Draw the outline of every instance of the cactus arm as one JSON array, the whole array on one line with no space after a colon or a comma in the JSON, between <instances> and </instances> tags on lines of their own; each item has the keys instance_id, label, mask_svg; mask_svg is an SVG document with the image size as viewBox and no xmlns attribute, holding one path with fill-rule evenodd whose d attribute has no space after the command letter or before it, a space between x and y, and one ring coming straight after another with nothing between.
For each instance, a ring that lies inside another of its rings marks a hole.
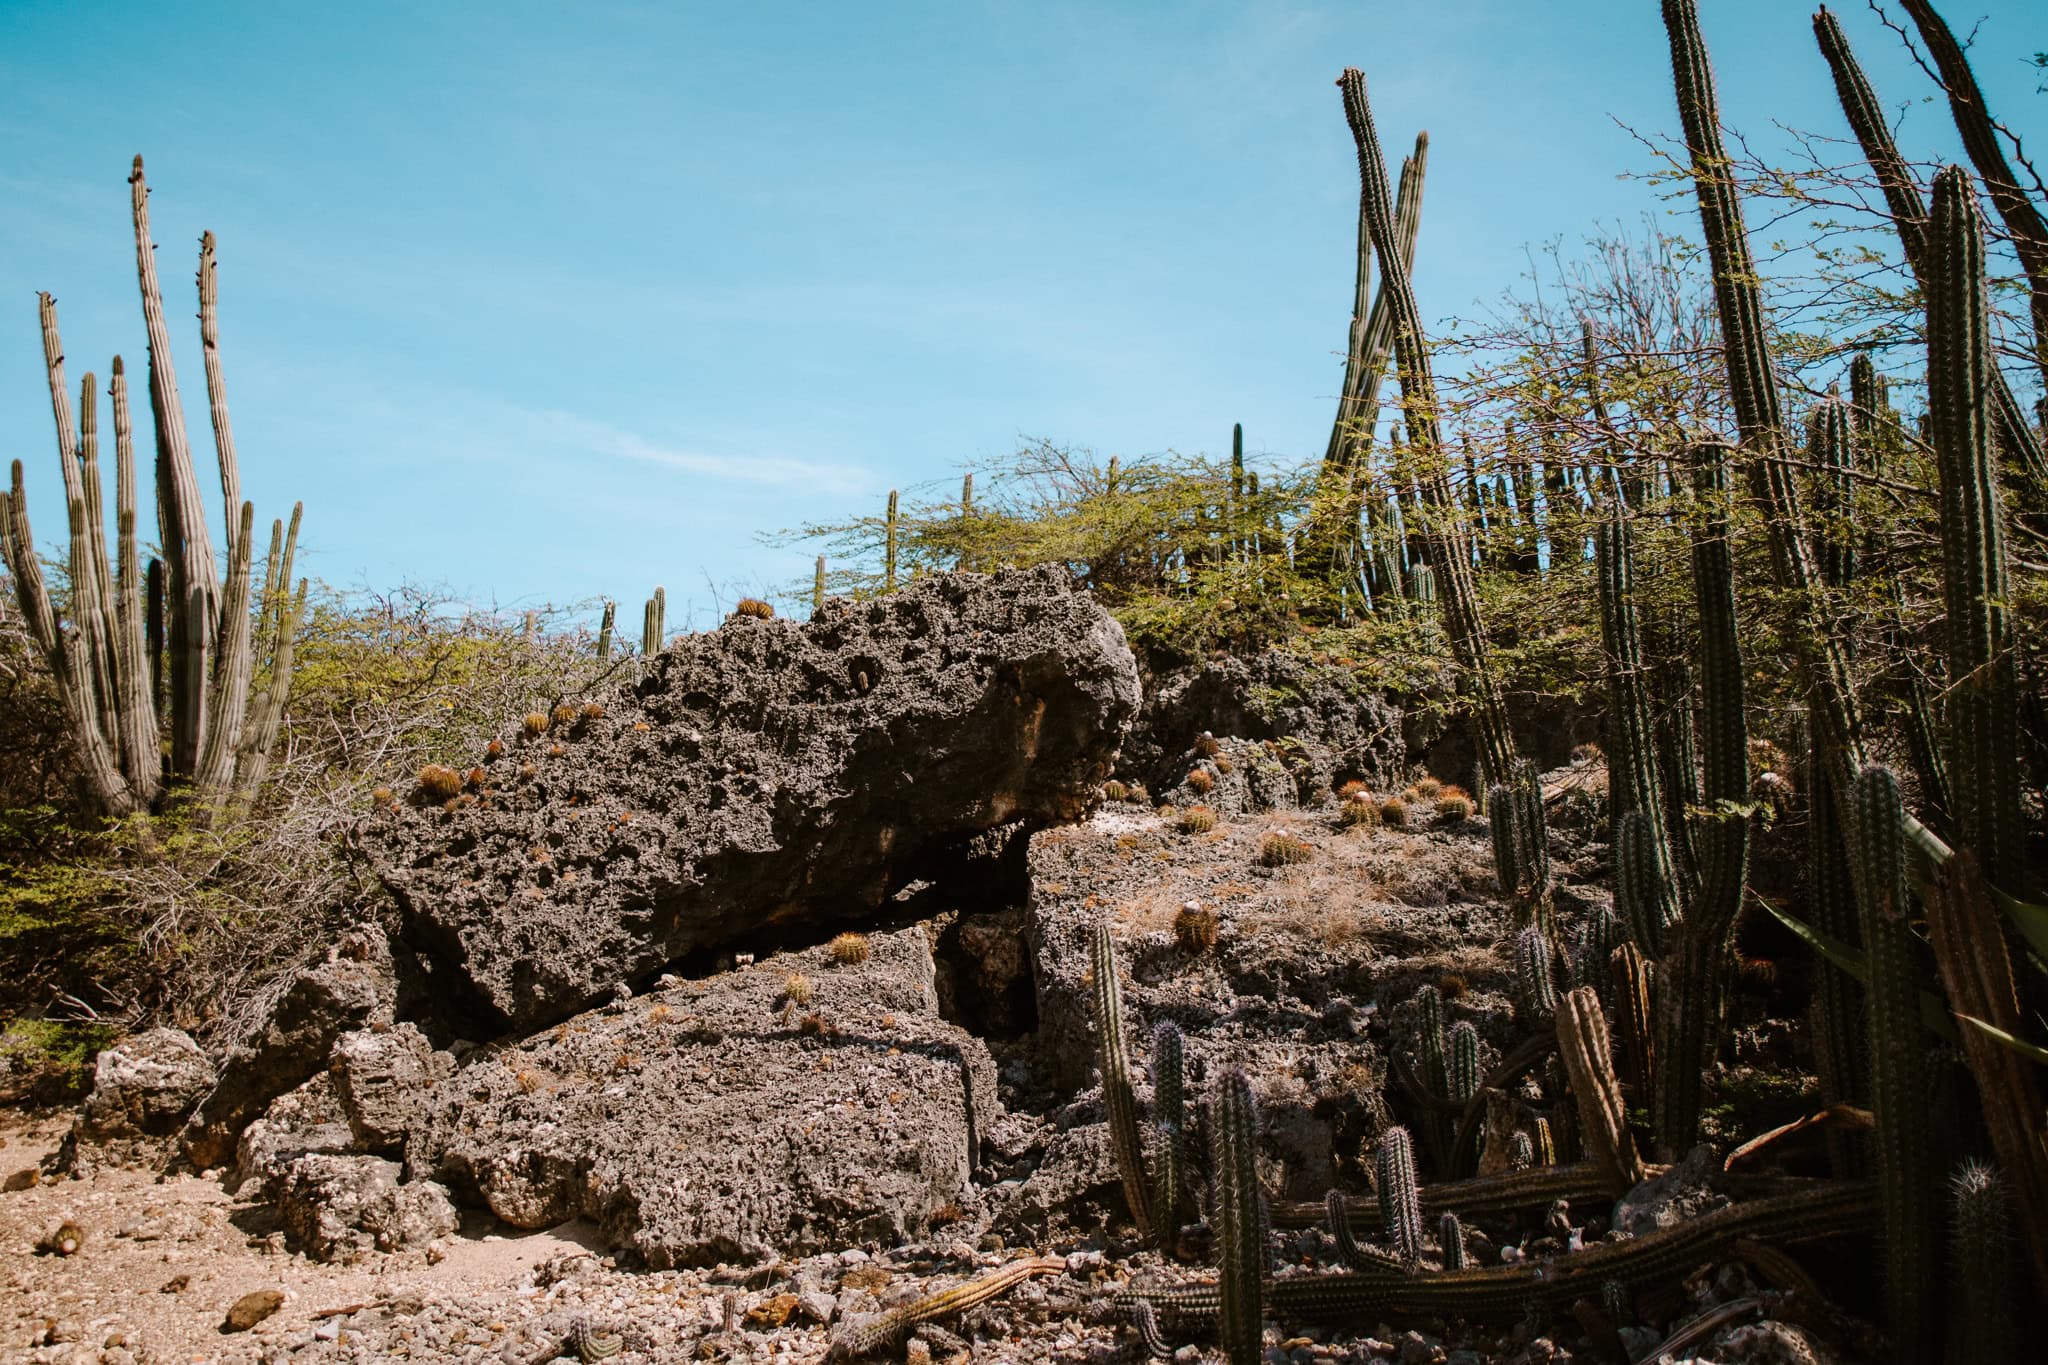
<instances>
[{"instance_id":1,"label":"cactus arm","mask_svg":"<svg viewBox=\"0 0 2048 1365\"><path fill-rule=\"evenodd\" d=\"M308 582L301 578L295 597L288 592L303 506L296 503L284 539L281 557L276 561L274 596L266 606L265 641L257 647L257 657L268 657L268 685L257 695L237 749L235 787L244 797L253 795L265 779L292 681L297 629L304 618ZM273 556L277 555L275 522L273 528Z\"/></svg>"},{"instance_id":2,"label":"cactus arm","mask_svg":"<svg viewBox=\"0 0 2048 1365\"><path fill-rule=\"evenodd\" d=\"M1594 1163L1608 1176L1612 1193L1620 1195L1644 1178L1644 1169L1627 1128L1620 1089L1611 1060L1607 1021L1592 987L1580 987L1564 995L1556 1016L1558 1047L1579 1112L1586 1148Z\"/></svg>"},{"instance_id":3,"label":"cactus arm","mask_svg":"<svg viewBox=\"0 0 2048 1365\"><path fill-rule=\"evenodd\" d=\"M239 529L235 519L235 510L240 504L239 476L219 354L217 307L218 298L216 240L211 230L202 233L198 285L203 363L211 422L218 453L226 528L224 552L232 559L238 542Z\"/></svg>"},{"instance_id":4,"label":"cactus arm","mask_svg":"<svg viewBox=\"0 0 2048 1365\"><path fill-rule=\"evenodd\" d=\"M123 361L114 357L109 388L115 437L116 483L117 574L115 580L116 672L122 722L121 763L124 776L139 805L147 806L155 800L161 780L162 758L152 680L152 664L146 652L145 594L137 546L136 482L130 409Z\"/></svg>"},{"instance_id":5,"label":"cactus arm","mask_svg":"<svg viewBox=\"0 0 2048 1365\"><path fill-rule=\"evenodd\" d=\"M204 796L225 795L232 787L235 751L242 735L252 672L250 593L253 504L243 502L224 593L216 645L204 746L195 773L195 787Z\"/></svg>"},{"instance_id":6,"label":"cactus arm","mask_svg":"<svg viewBox=\"0 0 2048 1365\"><path fill-rule=\"evenodd\" d=\"M1150 1238L1152 1227L1149 1183L1146 1175L1139 1132L1135 1095L1129 1073L1128 1055L1124 1041L1121 991L1114 946L1107 923L1096 925L1091 941L1094 1001L1100 1056L1104 1105L1127 1205L1142 1237Z\"/></svg>"}]
</instances>

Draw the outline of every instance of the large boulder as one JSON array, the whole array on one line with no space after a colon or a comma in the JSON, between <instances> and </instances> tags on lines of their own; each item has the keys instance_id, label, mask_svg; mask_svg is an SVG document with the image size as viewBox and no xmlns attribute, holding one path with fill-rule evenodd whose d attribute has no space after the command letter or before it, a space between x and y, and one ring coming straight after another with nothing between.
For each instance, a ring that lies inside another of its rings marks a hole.
<instances>
[{"instance_id":1,"label":"large boulder","mask_svg":"<svg viewBox=\"0 0 2048 1365\"><path fill-rule=\"evenodd\" d=\"M330 1065L336 1096L360 1151L383 1152L401 1148L408 1131L421 1116L431 1087L453 1071L453 1057L436 1051L416 1026L404 1022L392 1028L359 1030L344 1035L334 1043Z\"/></svg>"},{"instance_id":2,"label":"large boulder","mask_svg":"<svg viewBox=\"0 0 2048 1365\"><path fill-rule=\"evenodd\" d=\"M372 1156L308 1154L291 1161L283 1173L278 1212L289 1244L313 1260L328 1263L351 1263L373 1252L392 1252L406 1246L421 1245L453 1234L460 1220L445 1188L430 1181L401 1182L399 1164Z\"/></svg>"},{"instance_id":3,"label":"large boulder","mask_svg":"<svg viewBox=\"0 0 2048 1365\"><path fill-rule=\"evenodd\" d=\"M158 1159L167 1154L181 1125L215 1083L215 1066L189 1035L175 1028L157 1028L124 1040L101 1051L96 1058L93 1083L54 1164L71 1173L82 1174L96 1166Z\"/></svg>"},{"instance_id":4,"label":"large boulder","mask_svg":"<svg viewBox=\"0 0 2048 1365\"><path fill-rule=\"evenodd\" d=\"M999 1115L994 1064L981 1041L937 1017L933 959L924 930L869 936L866 961L840 961L826 947L788 954L581 1016L496 1054L480 1054L439 1087L432 1112L407 1142L408 1169L446 1183L465 1203L482 1204L516 1227L542 1228L582 1215L596 1220L611 1246L637 1252L656 1268L819 1252L857 1243L914 1241L969 1202L981 1135Z\"/></svg>"},{"instance_id":5,"label":"large boulder","mask_svg":"<svg viewBox=\"0 0 2048 1365\"><path fill-rule=\"evenodd\" d=\"M359 1155L355 1134L337 1092L334 1073L324 1071L273 1101L263 1116L245 1126L237 1142L235 1166L228 1186L243 1198L259 1195L273 1201L280 1195L286 1170L300 1157L310 1154Z\"/></svg>"},{"instance_id":6,"label":"large boulder","mask_svg":"<svg viewBox=\"0 0 2048 1365\"><path fill-rule=\"evenodd\" d=\"M229 1048L221 1064L218 1082L188 1123L181 1138L187 1157L201 1170L233 1160L239 1133L279 1096L299 1086L328 1064L332 1047L344 1033L392 1024L396 995L396 979L388 945L381 932L360 929L344 936L320 962L290 975L260 1022Z\"/></svg>"},{"instance_id":7,"label":"large boulder","mask_svg":"<svg viewBox=\"0 0 2048 1365\"><path fill-rule=\"evenodd\" d=\"M985 830L1073 821L1092 807L1140 701L1136 666L1119 625L1054 566L1035 570L937 576L872 602L832 600L807 624L737 615L713 632L685 637L654 658L635 688L600 702L565 704L525 728L515 719L467 794L389 804L372 821L363 839L403 913L407 942L447 976L458 1023L473 1036L497 1036L557 1021L693 951L769 933L784 935L871 916L885 898Z\"/></svg>"},{"instance_id":8,"label":"large boulder","mask_svg":"<svg viewBox=\"0 0 2048 1365\"><path fill-rule=\"evenodd\" d=\"M1247 809L1318 804L1336 784L1355 779L1381 789L1402 785L1408 760L1402 714L1381 692L1367 688L1354 669L1284 650L1270 650L1249 656L1226 655L1165 673L1150 682L1139 724L1126 748L1123 767L1162 795L1174 788L1213 747L1204 739L1264 741L1260 746L1230 745ZM1275 779L1262 781L1270 767Z\"/></svg>"}]
</instances>

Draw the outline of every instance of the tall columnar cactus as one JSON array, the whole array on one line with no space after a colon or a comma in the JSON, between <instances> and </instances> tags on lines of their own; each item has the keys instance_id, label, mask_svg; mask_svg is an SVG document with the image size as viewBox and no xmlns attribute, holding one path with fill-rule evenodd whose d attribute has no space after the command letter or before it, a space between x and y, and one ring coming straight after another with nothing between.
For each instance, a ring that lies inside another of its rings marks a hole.
<instances>
[{"instance_id":1,"label":"tall columnar cactus","mask_svg":"<svg viewBox=\"0 0 2048 1365\"><path fill-rule=\"evenodd\" d=\"M822 612L826 596L826 556L821 554L816 557L812 593L812 611L814 617Z\"/></svg>"},{"instance_id":2,"label":"tall columnar cactus","mask_svg":"<svg viewBox=\"0 0 2048 1365\"><path fill-rule=\"evenodd\" d=\"M603 607L597 647L597 657L600 662L608 661L611 654L614 633L616 613L616 603L607 599Z\"/></svg>"},{"instance_id":3,"label":"tall columnar cactus","mask_svg":"<svg viewBox=\"0 0 2048 1365\"><path fill-rule=\"evenodd\" d=\"M1562 996L1556 1015L1558 1052L1567 1073L1581 1124L1582 1140L1590 1157L1609 1179L1615 1194L1623 1193L1643 1178L1643 1168L1627 1128L1620 1088L1611 1057L1608 1026L1597 997L1590 988L1581 987Z\"/></svg>"},{"instance_id":4,"label":"tall columnar cactus","mask_svg":"<svg viewBox=\"0 0 2048 1365\"><path fill-rule=\"evenodd\" d=\"M1186 1212L1184 1205L1187 1130L1184 1073L1184 1041L1180 1030L1170 1022L1160 1022L1153 1034L1153 1062L1155 1157L1153 1214L1161 1246L1170 1255L1175 1251Z\"/></svg>"},{"instance_id":5,"label":"tall columnar cactus","mask_svg":"<svg viewBox=\"0 0 2048 1365\"><path fill-rule=\"evenodd\" d=\"M1737 634L1725 446L1699 441L1691 449L1697 522L1693 530L1691 560L1700 631L1702 807L1693 835L1700 865L1700 890L1674 930L1660 970L1653 1115L1657 1147L1674 1159L1690 1149L1696 1135L1702 1099L1702 1082L1719 1029L1729 972L1733 929L1745 890L1750 832L1748 739L1742 654Z\"/></svg>"},{"instance_id":6,"label":"tall columnar cactus","mask_svg":"<svg viewBox=\"0 0 2048 1365\"><path fill-rule=\"evenodd\" d=\"M1702 804L1694 714L1694 673L1683 657L1667 657L1658 669L1658 684L1652 691L1660 702L1655 721L1659 773L1663 782L1664 826L1673 867L1679 883L1678 903L1685 904L1698 894L1698 856L1692 842L1691 812Z\"/></svg>"},{"instance_id":7,"label":"tall columnar cactus","mask_svg":"<svg viewBox=\"0 0 2048 1365\"><path fill-rule=\"evenodd\" d=\"M1948 758L1955 831L1992 883L2019 887L2024 867L2021 824L2016 647L1996 474L1991 457L1989 393L1994 361L1985 284L1983 224L1967 173L1957 166L1936 173L1929 238L1927 306L1929 411L1940 478L1940 515L1950 680Z\"/></svg>"},{"instance_id":8,"label":"tall columnar cactus","mask_svg":"<svg viewBox=\"0 0 2048 1365\"><path fill-rule=\"evenodd\" d=\"M1412 1141L1406 1127L1394 1126L1381 1135L1377 1155L1378 1198L1383 1227L1390 1246L1404 1263L1412 1267L1419 1263L1423 1237L1420 1198Z\"/></svg>"},{"instance_id":9,"label":"tall columnar cactus","mask_svg":"<svg viewBox=\"0 0 2048 1365\"><path fill-rule=\"evenodd\" d=\"M1894 1358L1902 1363L1930 1358L1938 1320L1934 1312L1934 1278L1938 1262L1934 1241L1934 1188L1927 1174L1932 1159L1919 1014L1919 972L1915 961L1902 800L1896 778L1886 769L1872 765L1860 775L1854 790L1855 827L1866 974L1865 994L1870 1052L1870 1093L1875 1117L1875 1162L1884 1201L1888 1323Z\"/></svg>"},{"instance_id":10,"label":"tall columnar cactus","mask_svg":"<svg viewBox=\"0 0 2048 1365\"><path fill-rule=\"evenodd\" d=\"M1141 1236L1149 1237L1152 1226L1149 1184L1144 1167L1135 1094L1130 1078L1128 1055L1124 1040L1121 988L1114 946L1107 923L1096 925L1091 942L1091 963L1104 1105L1126 1201Z\"/></svg>"},{"instance_id":11,"label":"tall columnar cactus","mask_svg":"<svg viewBox=\"0 0 2048 1365\"><path fill-rule=\"evenodd\" d=\"M1221 1272L1220 1336L1231 1365L1260 1365L1263 1324L1262 1278L1265 1266L1265 1227L1261 1193L1256 1170L1256 1111L1249 1078L1241 1067L1231 1066L1218 1073L1212 1098L1211 1154L1216 1214L1215 1235Z\"/></svg>"},{"instance_id":12,"label":"tall columnar cactus","mask_svg":"<svg viewBox=\"0 0 2048 1365\"><path fill-rule=\"evenodd\" d=\"M1631 815L1641 815L1634 853L1654 873L1635 884L1639 903L1633 911L1646 923L1667 924L1679 914L1673 865L1663 823L1663 785L1658 769L1647 673L1641 648L1634 589L1633 515L1618 500L1595 530L1596 583L1609 698L1607 737L1609 804L1619 848L1619 826Z\"/></svg>"},{"instance_id":13,"label":"tall columnar cactus","mask_svg":"<svg viewBox=\"0 0 2048 1365\"><path fill-rule=\"evenodd\" d=\"M1425 524L1430 564L1436 576L1453 653L1465 675L1466 697L1471 707L1479 750L1491 778L1498 780L1510 772L1516 755L1504 700L1494 672L1472 569L1471 549L1449 486L1446 449L1439 423L1440 406L1429 357L1427 338L1412 285L1403 271L1386 271L1384 277L1410 449L1430 514ZM1339 79L1347 121L1354 136L1361 179L1361 206L1375 251L1384 262L1400 255L1384 158L1360 71L1348 68Z\"/></svg>"},{"instance_id":14,"label":"tall columnar cactus","mask_svg":"<svg viewBox=\"0 0 2048 1365\"><path fill-rule=\"evenodd\" d=\"M1613 850L1615 865L1615 905L1621 919L1627 924L1630 937L1652 956L1662 955L1667 937L1678 918L1675 898L1669 892L1655 854L1655 844L1651 822L1643 811L1630 811L1619 820Z\"/></svg>"},{"instance_id":15,"label":"tall columnar cactus","mask_svg":"<svg viewBox=\"0 0 2048 1365\"><path fill-rule=\"evenodd\" d=\"M1448 1098L1457 1103L1468 1103L1478 1092L1481 1078L1479 1038L1475 1026L1468 1021L1460 1021L1450 1032L1450 1045Z\"/></svg>"},{"instance_id":16,"label":"tall columnar cactus","mask_svg":"<svg viewBox=\"0 0 2048 1365\"><path fill-rule=\"evenodd\" d=\"M1550 878L1547 831L1539 783L1531 765L1519 762L1510 780L1493 785L1487 792L1487 810L1497 875L1518 927L1535 924L1555 940Z\"/></svg>"},{"instance_id":17,"label":"tall columnar cactus","mask_svg":"<svg viewBox=\"0 0 2048 1365\"><path fill-rule=\"evenodd\" d=\"M645 605L643 619L643 635L641 653L644 658L650 658L663 649L665 638L665 589L658 585Z\"/></svg>"},{"instance_id":18,"label":"tall columnar cactus","mask_svg":"<svg viewBox=\"0 0 2048 1365\"><path fill-rule=\"evenodd\" d=\"M1812 548L1805 534L1762 303L1761 280L1750 249L1738 192L1723 138L1711 67L1699 26L1696 0L1663 0L1663 16L1670 43L1675 88L1705 240L1711 262L1731 399L1752 494L1760 506L1785 619L1780 630L1791 646L1832 776L1846 786L1863 764L1862 724L1845 653L1815 599L1817 572ZM1677 1128L1697 1116L1697 1106L1679 1095L1670 1130L1660 1125L1660 1140L1675 1136ZM1700 964L1704 974L1719 976L1719 959ZM1697 1073L1672 1058L1668 1073ZM1725 799L1709 790L1709 803Z\"/></svg>"},{"instance_id":19,"label":"tall columnar cactus","mask_svg":"<svg viewBox=\"0 0 2048 1365\"><path fill-rule=\"evenodd\" d=\"M1547 1028L1554 1018L1557 1005L1557 992L1552 968L1553 944L1541 928L1532 925L1519 931L1514 938L1514 966L1517 989L1517 1010L1523 1024L1531 1028Z\"/></svg>"},{"instance_id":20,"label":"tall columnar cactus","mask_svg":"<svg viewBox=\"0 0 2048 1365\"><path fill-rule=\"evenodd\" d=\"M2013 1253L2009 1196L1995 1167L1972 1161L1959 1169L1950 1185L1952 1209L1948 1243L1949 1361L1956 1365L1999 1365L2021 1358L2016 1348L2012 1265Z\"/></svg>"},{"instance_id":21,"label":"tall columnar cactus","mask_svg":"<svg viewBox=\"0 0 2048 1365\"><path fill-rule=\"evenodd\" d=\"M111 385L117 468L115 553L109 560L98 454L98 401L92 375L83 384L75 422L53 298L40 295L40 324L67 509L71 600L62 618L52 606L35 553L21 465L14 463L9 491L0 497L0 552L11 572L25 622L58 687L86 793L102 815L120 816L153 808L169 779L207 801L251 794L267 770L292 672L292 643L304 597L290 592L290 566L300 514L295 509L289 541L275 522L260 602L251 581L253 508L242 501L219 352L216 246L210 232L202 238L198 283L205 372L222 486L228 573L219 578L175 380L148 219L146 183L137 157L130 180L138 275L149 345L149 381L156 440L158 532L168 573L152 560L147 598L137 548L135 474L125 372L115 357ZM170 658L168 766L161 740L161 661ZM267 686L254 687L259 668L269 673Z\"/></svg>"},{"instance_id":22,"label":"tall columnar cactus","mask_svg":"<svg viewBox=\"0 0 2048 1365\"><path fill-rule=\"evenodd\" d=\"M1610 905L1594 904L1582 920L1572 963L1572 985L1593 985L1605 1001L1612 998L1607 965L1614 948L1625 940L1622 921Z\"/></svg>"},{"instance_id":23,"label":"tall columnar cactus","mask_svg":"<svg viewBox=\"0 0 2048 1365\"><path fill-rule=\"evenodd\" d=\"M888 497L885 524L884 592L892 592L897 588L898 576L899 499L897 490L892 489Z\"/></svg>"}]
</instances>

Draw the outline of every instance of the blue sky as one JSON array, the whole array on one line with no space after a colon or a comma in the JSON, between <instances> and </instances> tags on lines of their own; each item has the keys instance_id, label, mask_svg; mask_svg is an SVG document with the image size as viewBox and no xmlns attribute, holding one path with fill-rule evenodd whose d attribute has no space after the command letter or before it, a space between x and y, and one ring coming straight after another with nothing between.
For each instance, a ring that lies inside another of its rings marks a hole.
<instances>
[{"instance_id":1,"label":"blue sky","mask_svg":"<svg viewBox=\"0 0 2048 1365\"><path fill-rule=\"evenodd\" d=\"M190 277L202 228L220 236L223 350L245 492L263 523L306 500L303 569L338 585L431 582L504 607L613 595L630 605L666 584L672 628L749 588L807 578L808 550L760 546L755 533L878 506L891 486L957 482L959 466L1040 436L1116 454L1227 449L1232 421L1275 458L1320 452L1331 420L1347 321L1358 190L1334 76L1361 65L1389 142L1432 133L1418 287L1427 316L1457 314L1514 282L1530 246L1657 207L1651 190L1616 177L1651 162L1617 121L1655 132L1676 127L1656 0L1567 5L1508 0L1270 3L457 4L121 4L0 0L0 457L26 461L41 549L57 547L63 522L33 291L57 294L73 380L120 351L139 372L144 353L124 184L131 155L143 152L187 415L219 526ZM1770 148L1773 121L1842 131L1804 4L1701 0L1728 120ZM2015 0L1951 0L1958 29L1984 16L1976 65L1998 109L2048 157L2048 100L2022 56L2048 46L2048 20ZM1929 88L1860 3L1841 14L1882 96L1896 107ZM1907 113L1908 154L1956 153L1945 109L1923 104Z\"/></svg>"}]
</instances>

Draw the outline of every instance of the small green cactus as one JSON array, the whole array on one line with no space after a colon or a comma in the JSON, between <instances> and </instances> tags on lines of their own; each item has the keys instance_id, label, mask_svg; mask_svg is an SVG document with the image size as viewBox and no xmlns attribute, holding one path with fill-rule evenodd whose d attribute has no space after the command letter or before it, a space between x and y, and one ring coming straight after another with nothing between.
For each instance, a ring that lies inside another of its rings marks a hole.
<instances>
[{"instance_id":1,"label":"small green cactus","mask_svg":"<svg viewBox=\"0 0 2048 1365\"><path fill-rule=\"evenodd\" d=\"M1518 932L1514 941L1514 961L1519 1009L1524 1025L1532 1029L1539 1028L1554 1019L1557 1005L1557 993L1553 977L1551 943L1540 928L1532 925Z\"/></svg>"},{"instance_id":2,"label":"small green cactus","mask_svg":"<svg viewBox=\"0 0 2048 1365\"><path fill-rule=\"evenodd\" d=\"M1462 1021L1453 1027L1450 1036L1451 1050L1449 1070L1449 1100L1460 1103L1468 1103L1478 1092L1481 1078L1479 1038L1475 1026L1468 1021Z\"/></svg>"},{"instance_id":3,"label":"small green cactus","mask_svg":"<svg viewBox=\"0 0 2048 1365\"><path fill-rule=\"evenodd\" d=\"M1463 1228L1455 1212L1445 1211L1440 1218L1438 1237L1443 1267L1447 1272L1467 1269L1468 1259Z\"/></svg>"},{"instance_id":4,"label":"small green cactus","mask_svg":"<svg viewBox=\"0 0 2048 1365\"><path fill-rule=\"evenodd\" d=\"M1156 1026L1153 1036L1153 1062L1155 1152L1154 1219L1162 1249L1170 1255L1175 1251L1184 1217L1186 1114L1184 1083L1184 1041L1180 1030L1168 1020Z\"/></svg>"},{"instance_id":5,"label":"small green cactus","mask_svg":"<svg viewBox=\"0 0 2048 1365\"><path fill-rule=\"evenodd\" d=\"M1261 1193L1256 1170L1256 1109L1249 1078L1241 1067L1231 1066L1219 1071L1212 1096L1211 1153L1216 1218L1215 1235L1221 1272L1220 1337L1231 1365L1261 1365L1263 1326L1262 1282L1265 1266L1265 1233Z\"/></svg>"}]
</instances>

